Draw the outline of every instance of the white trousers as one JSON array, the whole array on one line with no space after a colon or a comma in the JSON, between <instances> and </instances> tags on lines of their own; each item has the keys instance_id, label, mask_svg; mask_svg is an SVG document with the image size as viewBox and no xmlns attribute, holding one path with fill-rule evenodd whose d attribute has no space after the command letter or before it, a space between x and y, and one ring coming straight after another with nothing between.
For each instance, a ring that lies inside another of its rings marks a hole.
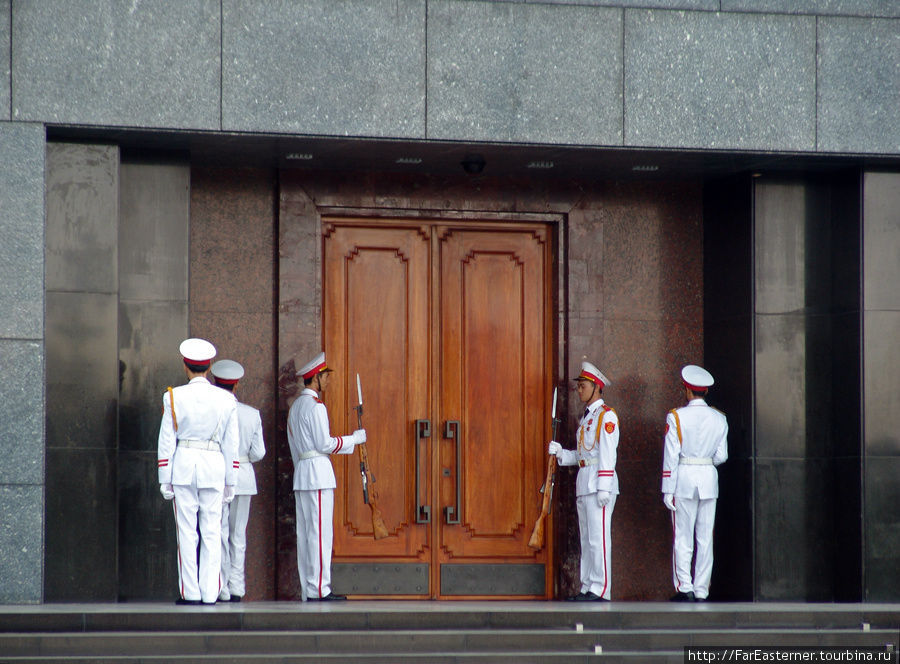
<instances>
[{"instance_id":1,"label":"white trousers","mask_svg":"<svg viewBox=\"0 0 900 664\"><path fill-rule=\"evenodd\" d=\"M295 490L297 553L297 561L302 600L321 598L331 593L331 565L333 538L334 489L319 489L317 490Z\"/></svg>"},{"instance_id":2,"label":"white trousers","mask_svg":"<svg viewBox=\"0 0 900 664\"><path fill-rule=\"evenodd\" d=\"M199 489L194 485L174 485L173 507L175 515L178 553L179 592L182 598L188 600L201 600L206 603L216 603L219 592L221 557L221 520L223 492L218 489ZM199 548L199 568L198 563L198 544Z\"/></svg>"},{"instance_id":3,"label":"white trousers","mask_svg":"<svg viewBox=\"0 0 900 664\"><path fill-rule=\"evenodd\" d=\"M222 530L221 534L222 546L221 571L222 577L220 599L230 599L231 595L243 597L245 593L245 560L247 543L246 532L250 511L251 495L236 495L230 504L224 504L222 510Z\"/></svg>"},{"instance_id":4,"label":"white trousers","mask_svg":"<svg viewBox=\"0 0 900 664\"><path fill-rule=\"evenodd\" d=\"M605 599L611 599L611 522L617 496L611 495L609 503L603 507L598 506L596 493L576 497L576 504L579 527L581 551L580 567L581 593L591 592Z\"/></svg>"},{"instance_id":5,"label":"white trousers","mask_svg":"<svg viewBox=\"0 0 900 664\"><path fill-rule=\"evenodd\" d=\"M695 597L703 599L708 598L713 562L713 550L712 541L716 507L716 499L701 500L697 499L675 498L676 511L672 514L674 534L673 555L673 580L676 591L685 593L693 592ZM691 574L692 560L696 554L693 573Z\"/></svg>"}]
</instances>

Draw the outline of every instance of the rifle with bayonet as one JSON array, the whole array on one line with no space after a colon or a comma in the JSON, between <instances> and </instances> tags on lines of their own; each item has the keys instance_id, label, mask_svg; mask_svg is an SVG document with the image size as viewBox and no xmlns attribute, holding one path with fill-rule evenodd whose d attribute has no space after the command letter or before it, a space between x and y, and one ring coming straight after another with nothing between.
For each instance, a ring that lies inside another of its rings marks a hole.
<instances>
[{"instance_id":1,"label":"rifle with bayonet","mask_svg":"<svg viewBox=\"0 0 900 664\"><path fill-rule=\"evenodd\" d=\"M549 455L548 461L547 472L544 484L539 491L543 496L541 511L534 525L533 531L528 543L529 547L536 550L543 548L545 537L545 519L550 514L557 467L557 455ZM557 402L557 391L555 387L553 398L551 417L552 425L552 440L556 440L558 420L556 416Z\"/></svg>"},{"instance_id":2,"label":"rifle with bayonet","mask_svg":"<svg viewBox=\"0 0 900 664\"><path fill-rule=\"evenodd\" d=\"M366 442L357 446L359 452L362 487L364 502L370 507L371 513L374 539L379 540L389 535L380 510L377 505L377 496L374 485L375 479L370 469L367 451ZM357 374L358 406L354 408L357 412L358 428L362 429L362 420L363 404L359 374Z\"/></svg>"}]
</instances>

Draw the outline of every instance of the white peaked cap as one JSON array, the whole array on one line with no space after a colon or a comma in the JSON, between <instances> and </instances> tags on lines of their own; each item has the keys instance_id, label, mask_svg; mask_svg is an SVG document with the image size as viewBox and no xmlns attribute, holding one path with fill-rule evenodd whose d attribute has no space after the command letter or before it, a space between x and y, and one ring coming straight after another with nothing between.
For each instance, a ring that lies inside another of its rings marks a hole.
<instances>
[{"instance_id":1,"label":"white peaked cap","mask_svg":"<svg viewBox=\"0 0 900 664\"><path fill-rule=\"evenodd\" d=\"M320 373L327 371L332 371L326 365L324 352L320 352L310 361L301 367L296 373L304 379L309 379Z\"/></svg>"},{"instance_id":2,"label":"white peaked cap","mask_svg":"<svg viewBox=\"0 0 900 664\"><path fill-rule=\"evenodd\" d=\"M244 368L238 362L228 359L224 359L216 362L212 365L210 370L213 376L221 383L233 384L243 377L244 373Z\"/></svg>"},{"instance_id":3,"label":"white peaked cap","mask_svg":"<svg viewBox=\"0 0 900 664\"><path fill-rule=\"evenodd\" d=\"M688 388L697 388L700 390L704 390L713 385L714 381L713 377L708 371L697 365L686 365L681 372L681 376L684 383Z\"/></svg>"},{"instance_id":4,"label":"white peaked cap","mask_svg":"<svg viewBox=\"0 0 900 664\"><path fill-rule=\"evenodd\" d=\"M183 341L180 345L179 350L185 361L191 364L198 365L207 365L216 354L216 349L211 343L203 339L195 338L190 338Z\"/></svg>"},{"instance_id":5,"label":"white peaked cap","mask_svg":"<svg viewBox=\"0 0 900 664\"><path fill-rule=\"evenodd\" d=\"M599 369L594 365L586 361L581 364L581 372L575 380L587 380L596 384L602 389L607 386L611 385L611 381L601 373Z\"/></svg>"}]
</instances>

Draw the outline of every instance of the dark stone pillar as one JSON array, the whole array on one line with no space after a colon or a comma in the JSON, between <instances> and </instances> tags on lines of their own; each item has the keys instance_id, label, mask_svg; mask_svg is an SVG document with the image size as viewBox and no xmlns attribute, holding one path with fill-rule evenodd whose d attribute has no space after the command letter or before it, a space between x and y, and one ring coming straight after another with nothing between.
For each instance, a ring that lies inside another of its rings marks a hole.
<instances>
[{"instance_id":1,"label":"dark stone pillar","mask_svg":"<svg viewBox=\"0 0 900 664\"><path fill-rule=\"evenodd\" d=\"M863 177L863 292L864 308L863 327L864 419L865 425L863 477L864 491L864 523L865 599L869 601L896 601L900 595L900 467L900 332L900 230L900 174L868 172Z\"/></svg>"}]
</instances>

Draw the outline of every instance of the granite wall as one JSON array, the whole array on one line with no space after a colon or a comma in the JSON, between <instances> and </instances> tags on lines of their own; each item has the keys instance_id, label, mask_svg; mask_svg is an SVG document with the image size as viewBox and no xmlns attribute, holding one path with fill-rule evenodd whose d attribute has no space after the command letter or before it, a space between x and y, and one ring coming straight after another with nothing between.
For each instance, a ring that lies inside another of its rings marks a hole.
<instances>
[{"instance_id":1,"label":"granite wall","mask_svg":"<svg viewBox=\"0 0 900 664\"><path fill-rule=\"evenodd\" d=\"M0 375L0 399L7 409L0 421L0 576L0 603L39 602L43 595L45 485L44 462L45 451L44 422L45 385L44 314L44 168L45 160L44 131L40 124L0 122L0 230Z\"/></svg>"}]
</instances>

